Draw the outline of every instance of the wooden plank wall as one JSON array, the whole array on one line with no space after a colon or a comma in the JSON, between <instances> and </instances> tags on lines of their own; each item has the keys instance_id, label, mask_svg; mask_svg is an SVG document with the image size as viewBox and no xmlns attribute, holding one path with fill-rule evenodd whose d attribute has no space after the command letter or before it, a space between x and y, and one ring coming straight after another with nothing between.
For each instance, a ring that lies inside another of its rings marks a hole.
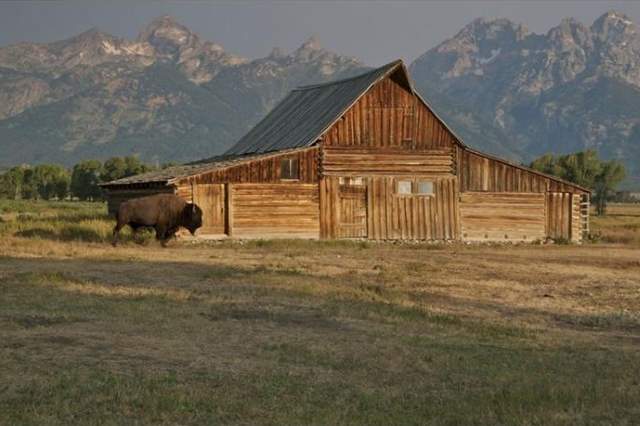
<instances>
[{"instance_id":1,"label":"wooden plank wall","mask_svg":"<svg viewBox=\"0 0 640 426\"><path fill-rule=\"evenodd\" d=\"M461 194L460 211L460 220L462 231L462 239L470 241L507 241L520 240L531 241L545 238L545 195L540 193L509 193L467 192Z\"/></svg>"},{"instance_id":2,"label":"wooden plank wall","mask_svg":"<svg viewBox=\"0 0 640 426\"><path fill-rule=\"evenodd\" d=\"M552 192L547 194L546 203L547 231L547 235L551 238L556 239L561 238L567 240L573 240L573 227L580 227L579 214L579 210L576 214L572 194L570 193L564 193ZM573 216L577 214L577 224ZM577 195L575 198L579 198Z\"/></svg>"},{"instance_id":3,"label":"wooden plank wall","mask_svg":"<svg viewBox=\"0 0 640 426\"><path fill-rule=\"evenodd\" d=\"M320 230L319 217L319 197L317 184L289 184L231 184L230 188L233 206L232 213L232 233L234 237L252 238L293 237L318 238Z\"/></svg>"},{"instance_id":4,"label":"wooden plank wall","mask_svg":"<svg viewBox=\"0 0 640 426\"><path fill-rule=\"evenodd\" d=\"M139 188L131 187L126 187L122 189L105 189L105 197L107 201L108 211L109 215L114 215L122 202L130 199L152 195L160 193L174 193L174 188L170 186L160 186L156 187Z\"/></svg>"},{"instance_id":5,"label":"wooden plank wall","mask_svg":"<svg viewBox=\"0 0 640 426\"><path fill-rule=\"evenodd\" d=\"M337 229L337 238L367 238L367 189L366 185L339 185L339 213Z\"/></svg>"},{"instance_id":6,"label":"wooden plank wall","mask_svg":"<svg viewBox=\"0 0 640 426\"><path fill-rule=\"evenodd\" d=\"M177 186L185 186L190 187L191 184L226 183L256 183L260 182L269 183L275 183L280 182L280 160L284 158L297 158L299 162L299 169L300 179L293 182L304 183L314 183L318 182L319 167L319 147L313 147L308 149L288 153L284 153L250 161L247 161L240 164L185 178L177 182Z\"/></svg>"},{"instance_id":7,"label":"wooden plank wall","mask_svg":"<svg viewBox=\"0 0 640 426\"><path fill-rule=\"evenodd\" d=\"M395 193L396 183L402 177L372 177L369 181L369 195L368 216L369 238L382 240L389 239L446 240L456 239L459 233L457 181L454 177L434 179L434 195L401 195Z\"/></svg>"},{"instance_id":8,"label":"wooden plank wall","mask_svg":"<svg viewBox=\"0 0 640 426\"><path fill-rule=\"evenodd\" d=\"M322 140L326 146L351 146L390 147L414 149L452 148L454 144L454 137L424 105L408 90L390 76L373 87L353 105L335 125L325 133Z\"/></svg>"},{"instance_id":9,"label":"wooden plank wall","mask_svg":"<svg viewBox=\"0 0 640 426\"><path fill-rule=\"evenodd\" d=\"M457 239L460 231L458 217L458 198L456 177L450 177L434 179L434 195L398 195L395 190L397 180L412 178L384 176L372 176L366 178L367 192L367 238L379 240L409 239L428 240ZM340 219L341 209L339 195L339 177L327 176L320 181L321 238L339 238L338 224Z\"/></svg>"},{"instance_id":10,"label":"wooden plank wall","mask_svg":"<svg viewBox=\"0 0 640 426\"><path fill-rule=\"evenodd\" d=\"M202 209L203 215L203 223L202 227L198 232L201 234L223 234L225 230L225 202L224 198L225 192L224 184L202 184L193 186L193 201Z\"/></svg>"},{"instance_id":11,"label":"wooden plank wall","mask_svg":"<svg viewBox=\"0 0 640 426\"><path fill-rule=\"evenodd\" d=\"M509 164L473 153L463 149L458 149L457 153L461 157L457 164L460 183L460 191L515 192L542 193L547 191L556 192L568 192L583 193L585 192L567 184Z\"/></svg>"},{"instance_id":12,"label":"wooden plank wall","mask_svg":"<svg viewBox=\"0 0 640 426\"><path fill-rule=\"evenodd\" d=\"M322 175L337 176L348 174L357 176L358 174L371 175L415 175L439 177L451 175L455 172L451 149L437 149L409 152L405 150L391 149L373 149L353 147L330 147L322 149L320 167Z\"/></svg>"}]
</instances>

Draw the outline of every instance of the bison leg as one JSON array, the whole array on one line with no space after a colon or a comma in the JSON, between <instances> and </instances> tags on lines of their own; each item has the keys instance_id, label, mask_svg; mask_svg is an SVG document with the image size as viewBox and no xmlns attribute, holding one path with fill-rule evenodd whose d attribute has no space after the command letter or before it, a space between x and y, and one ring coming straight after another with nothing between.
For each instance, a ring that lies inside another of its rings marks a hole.
<instances>
[{"instance_id":1,"label":"bison leg","mask_svg":"<svg viewBox=\"0 0 640 426\"><path fill-rule=\"evenodd\" d=\"M123 228L125 224L118 221L113 231L113 237L112 244L115 248L117 245L119 237L119 233L122 228Z\"/></svg>"},{"instance_id":2,"label":"bison leg","mask_svg":"<svg viewBox=\"0 0 640 426\"><path fill-rule=\"evenodd\" d=\"M172 228L166 231L165 237L165 241L167 242L171 239L177 238L176 237L176 232L177 232L179 228L175 227L176 228Z\"/></svg>"},{"instance_id":3,"label":"bison leg","mask_svg":"<svg viewBox=\"0 0 640 426\"><path fill-rule=\"evenodd\" d=\"M142 242L139 238L140 234L139 233L140 229L144 229L144 225L134 224L131 223L129 224L132 230L132 237L133 241L139 244Z\"/></svg>"},{"instance_id":4,"label":"bison leg","mask_svg":"<svg viewBox=\"0 0 640 426\"><path fill-rule=\"evenodd\" d=\"M163 247L166 246L166 235L167 231L165 227L160 225L156 225L155 228L156 235L156 239L160 241Z\"/></svg>"}]
</instances>

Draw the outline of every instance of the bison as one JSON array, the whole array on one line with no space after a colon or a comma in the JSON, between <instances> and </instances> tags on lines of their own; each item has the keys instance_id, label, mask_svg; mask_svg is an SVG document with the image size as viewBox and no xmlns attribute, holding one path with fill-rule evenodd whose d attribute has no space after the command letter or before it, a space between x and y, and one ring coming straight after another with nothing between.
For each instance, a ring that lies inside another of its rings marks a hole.
<instances>
[{"instance_id":1,"label":"bison","mask_svg":"<svg viewBox=\"0 0 640 426\"><path fill-rule=\"evenodd\" d=\"M113 246L117 245L120 230L126 225L130 226L135 234L139 228L154 227L156 234L156 239L160 240L164 248L169 239L173 237L181 226L189 230L193 236L196 230L202 226L202 210L195 203L188 203L178 196L173 194L158 194L129 200L120 204L116 217L117 223L113 231Z\"/></svg>"}]
</instances>

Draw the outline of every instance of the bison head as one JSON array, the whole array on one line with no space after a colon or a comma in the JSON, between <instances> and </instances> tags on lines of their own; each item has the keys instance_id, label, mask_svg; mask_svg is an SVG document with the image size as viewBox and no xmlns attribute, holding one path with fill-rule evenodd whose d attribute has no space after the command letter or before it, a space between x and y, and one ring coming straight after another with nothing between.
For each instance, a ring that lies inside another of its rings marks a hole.
<instances>
[{"instance_id":1,"label":"bison head","mask_svg":"<svg viewBox=\"0 0 640 426\"><path fill-rule=\"evenodd\" d=\"M202 226L202 211L199 206L194 203L190 203L185 206L183 213L183 226L190 231L191 234L194 235L197 229Z\"/></svg>"}]
</instances>

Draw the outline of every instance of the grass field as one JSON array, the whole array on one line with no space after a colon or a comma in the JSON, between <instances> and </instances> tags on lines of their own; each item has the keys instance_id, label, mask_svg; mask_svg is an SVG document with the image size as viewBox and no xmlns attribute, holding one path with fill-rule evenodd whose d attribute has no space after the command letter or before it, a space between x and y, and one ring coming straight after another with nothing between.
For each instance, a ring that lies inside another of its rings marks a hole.
<instances>
[{"instance_id":1,"label":"grass field","mask_svg":"<svg viewBox=\"0 0 640 426\"><path fill-rule=\"evenodd\" d=\"M0 202L0 424L413 424L638 425L640 417L640 206L611 206L611 216L591 222L596 244L531 246L288 241L208 242L176 241L164 249L149 237L114 248L108 244L112 224L102 204Z\"/></svg>"}]
</instances>

